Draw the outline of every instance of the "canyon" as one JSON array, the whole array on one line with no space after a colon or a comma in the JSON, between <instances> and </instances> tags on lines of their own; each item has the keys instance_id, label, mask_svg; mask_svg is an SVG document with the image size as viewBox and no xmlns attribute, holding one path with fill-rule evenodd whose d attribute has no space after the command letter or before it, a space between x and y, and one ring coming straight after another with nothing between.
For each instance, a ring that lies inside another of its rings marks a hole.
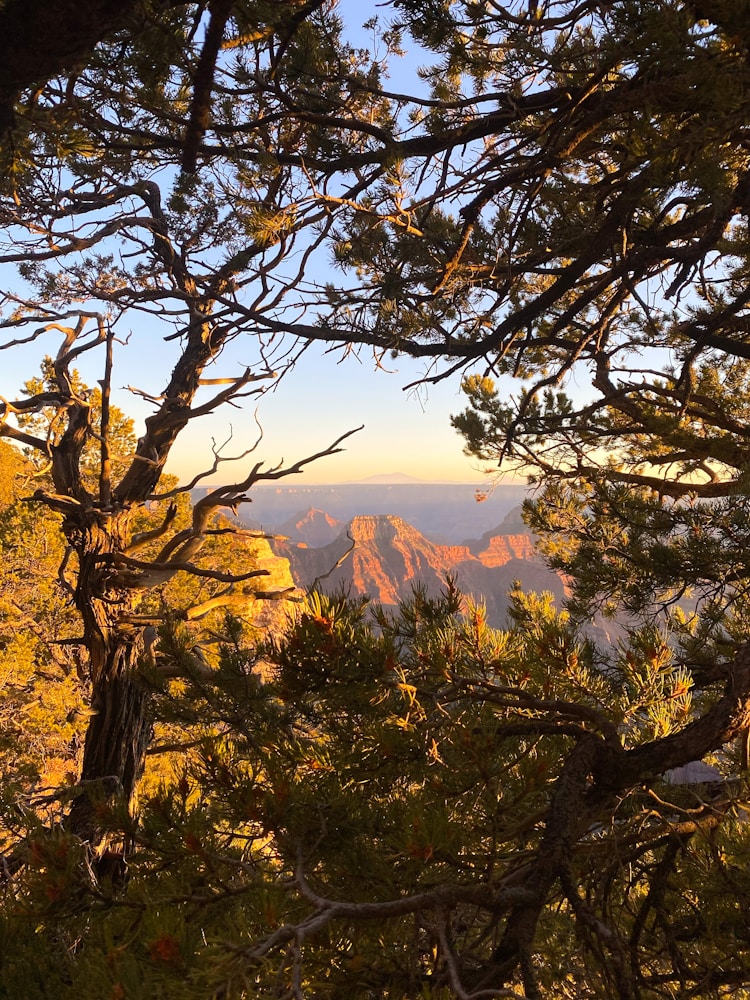
<instances>
[{"instance_id":1,"label":"canyon","mask_svg":"<svg viewBox=\"0 0 750 1000\"><path fill-rule=\"evenodd\" d=\"M445 587L447 578L451 577L462 591L485 604L489 623L500 628L506 624L507 594L517 580L525 590L551 592L559 604L565 596L564 580L548 568L535 549L533 539L520 520L517 510L513 510L502 523L476 539L457 544L443 544L432 541L401 517L393 514L357 515L343 523L324 511L312 508L286 521L270 544L277 555L289 561L292 577L304 590L314 586L326 593L344 592L352 596L365 595L384 606L392 606L410 596L415 586L421 586L429 596L437 596Z\"/></svg>"}]
</instances>

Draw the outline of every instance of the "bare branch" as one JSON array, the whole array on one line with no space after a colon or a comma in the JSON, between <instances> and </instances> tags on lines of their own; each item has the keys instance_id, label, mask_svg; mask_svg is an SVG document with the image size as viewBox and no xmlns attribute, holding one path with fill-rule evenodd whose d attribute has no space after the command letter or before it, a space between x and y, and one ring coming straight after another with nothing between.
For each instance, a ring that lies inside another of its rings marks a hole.
<instances>
[{"instance_id":1,"label":"bare branch","mask_svg":"<svg viewBox=\"0 0 750 1000\"><path fill-rule=\"evenodd\" d=\"M104 507L108 507L111 501L111 453L109 436L111 384L113 356L112 357L113 334L110 327L106 335L106 352L104 377L101 384L102 392L100 431L101 438L100 443L101 455L99 485L99 499Z\"/></svg>"},{"instance_id":2,"label":"bare branch","mask_svg":"<svg viewBox=\"0 0 750 1000\"><path fill-rule=\"evenodd\" d=\"M143 532L134 534L131 538L130 542L124 550L124 555L130 555L135 551L152 541L157 539L164 535L177 515L178 509L176 504L170 502L161 525L153 529Z\"/></svg>"},{"instance_id":3,"label":"bare branch","mask_svg":"<svg viewBox=\"0 0 750 1000\"><path fill-rule=\"evenodd\" d=\"M356 546L355 540L347 530L347 537L351 543L350 545L325 574L320 575L313 580L308 589L313 592L322 581L330 577L332 573L344 563L347 558L354 550Z\"/></svg>"},{"instance_id":4,"label":"bare branch","mask_svg":"<svg viewBox=\"0 0 750 1000\"><path fill-rule=\"evenodd\" d=\"M117 552L106 558L118 566L125 566L143 571L141 575L124 577L120 582L133 589L141 589L153 587L158 583L164 583L178 572L185 572L194 576L229 583L236 583L270 574L268 570L256 570L241 574L233 574L199 567L189 562L184 562L176 559L165 561L144 561L128 556L123 552Z\"/></svg>"},{"instance_id":5,"label":"bare branch","mask_svg":"<svg viewBox=\"0 0 750 1000\"><path fill-rule=\"evenodd\" d=\"M197 621L216 610L233 608L245 612L254 601L289 601L293 603L299 603L304 599L299 595L298 588L293 586L277 591L244 590L237 592L231 588L201 603L181 611L178 617L183 617L187 621Z\"/></svg>"}]
</instances>

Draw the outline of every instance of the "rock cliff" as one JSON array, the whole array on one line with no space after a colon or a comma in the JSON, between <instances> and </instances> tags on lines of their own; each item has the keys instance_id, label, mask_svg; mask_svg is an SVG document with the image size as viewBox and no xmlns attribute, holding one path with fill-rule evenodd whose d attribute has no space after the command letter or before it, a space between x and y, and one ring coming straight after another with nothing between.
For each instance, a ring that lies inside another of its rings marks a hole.
<instances>
[{"instance_id":1,"label":"rock cliff","mask_svg":"<svg viewBox=\"0 0 750 1000\"><path fill-rule=\"evenodd\" d=\"M316 548L303 544L277 540L272 543L277 554L290 560L293 578L303 587L310 587L317 581L321 589L330 592L343 588L353 595L364 594L385 605L394 605L411 594L413 586L418 583L434 596L444 588L447 575L452 576L463 591L486 601L489 622L499 626L505 624L506 596L516 579L526 590L550 590L560 600L564 595L564 582L547 568L534 549L532 536L525 534L497 535L488 532L479 542L462 545L441 545L433 543L400 517L389 515L364 515L353 518L334 541Z\"/></svg>"},{"instance_id":2,"label":"rock cliff","mask_svg":"<svg viewBox=\"0 0 750 1000\"><path fill-rule=\"evenodd\" d=\"M252 589L263 593L272 594L282 592L289 592L287 596L300 598L302 594L292 573L289 560L282 554L275 552L268 540L264 538L245 539L241 544L251 556L254 566L258 569L265 570L267 574L252 581ZM247 616L258 629L270 634L277 632L285 627L290 613L290 606L287 600L269 600L261 597L256 599L249 605Z\"/></svg>"}]
</instances>

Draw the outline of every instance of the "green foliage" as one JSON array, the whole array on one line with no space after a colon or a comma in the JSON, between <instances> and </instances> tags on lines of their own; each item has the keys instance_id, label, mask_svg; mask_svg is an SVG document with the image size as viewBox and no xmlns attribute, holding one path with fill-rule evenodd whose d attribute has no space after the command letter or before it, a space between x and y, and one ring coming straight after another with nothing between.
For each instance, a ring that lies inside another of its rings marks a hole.
<instances>
[{"instance_id":1,"label":"green foliage","mask_svg":"<svg viewBox=\"0 0 750 1000\"><path fill-rule=\"evenodd\" d=\"M513 453L539 485L536 497L524 505L526 520L552 566L569 575L572 585L571 614L582 621L603 610L607 615L659 616L671 608L731 620L736 605L741 618L747 583L748 505L745 487L744 448L745 363L727 363L712 371L702 370L697 388L708 401L700 421L684 414L661 413L655 400L646 426L641 427L615 410L595 417L576 410L567 396L546 393L544 400L521 400L525 413L520 418L518 407L502 401L491 379L471 378L463 384L471 406L452 421L466 439L466 451L485 460L502 462ZM720 429L725 422L714 414L731 405L735 418L731 436ZM698 478L706 470L709 454L714 465L709 489Z\"/></svg>"},{"instance_id":2,"label":"green foliage","mask_svg":"<svg viewBox=\"0 0 750 1000\"><path fill-rule=\"evenodd\" d=\"M142 998L160 996L193 998L298 995L365 997L448 997L498 980L519 991L522 982L499 958L525 891L544 868L555 826L555 792L585 736L621 734L633 749L679 731L692 715L688 679L659 634L644 631L608 660L577 636L566 615L555 611L548 596L512 594L513 628L501 633L487 627L481 607L466 601L450 584L440 600L418 593L392 614L341 598L313 596L283 637L264 647L243 645L241 624L228 619L214 675L171 683L156 703L170 736L181 731L184 747L171 757L174 774L141 798L137 852L128 859L126 879L107 851L96 856L62 825L27 827L25 869L7 885L0 915L0 984L12 996L28 976L25 996L42 996L50 983L58 996ZM722 968L722 984L744 975L750 944L744 928L750 888L742 874L746 849L734 784L717 779L710 807L696 789L671 786L654 774L632 778L593 814L582 797L572 807L588 816L575 830L559 887L545 897L531 944L537 982L549 997L609 997L621 958L612 940L635 942L628 973L643 997L671 995ZM100 819L114 829L128 818L100 803Z\"/></svg>"},{"instance_id":3,"label":"green foliage","mask_svg":"<svg viewBox=\"0 0 750 1000\"><path fill-rule=\"evenodd\" d=\"M9 233L0 262L19 271L2 294L3 348L59 336L58 352L17 401L2 401L0 432L30 448L45 507L25 505L11 483L20 456L5 450L0 543L6 571L0 596L2 818L10 861L0 920L0 984L12 996L487 997L717 997L748 992L743 759L731 746L750 718L747 630L748 0L510 4L397 0L395 23L368 22L380 52L349 45L334 5L241 0L205 5L139 4L127 29L94 31L78 66L46 57L38 79L0 89L21 101L3 161L0 213ZM546 598L513 593L513 627L499 634L450 587L443 602L418 594L393 616L342 600L312 599L283 638L262 648L247 620L216 624L226 607L248 620L256 602L256 578L215 568L223 559L252 574L261 547L227 551L228 526L210 516L221 503L240 501L259 471L190 512L161 477L174 442L192 420L255 393L250 383L290 360L281 334L428 358L524 381L514 398L480 374L467 379L470 409L454 421L472 454L531 473L544 488L526 514L553 565L570 575L572 598L562 613ZM126 344L142 313L160 324L173 353L158 387L139 391L154 404L141 438L110 405L112 343ZM131 798L149 737L149 691L160 716L139 817L102 788L118 781ZM426 56L416 94L383 84L409 33ZM248 330L258 334L256 360L244 375L205 375ZM616 651L596 651L580 629L601 608L626 631ZM663 775L695 758L714 762L711 788L675 787ZM80 737L81 679L93 689L81 784L64 775ZM84 387L73 365L103 348L102 392ZM127 860L106 854L106 836L135 848ZM61 791L46 788L53 759L62 771ZM86 824L80 822L82 791L92 794Z\"/></svg>"},{"instance_id":4,"label":"green foliage","mask_svg":"<svg viewBox=\"0 0 750 1000\"><path fill-rule=\"evenodd\" d=\"M22 395L36 397L48 393L53 397L48 404L28 415L19 415L19 427L46 442L46 455L27 448L27 460L35 466L38 483L42 475L50 470L50 458L66 429L65 421L61 419L59 403L53 396L62 389L56 377L52 358L46 356L41 363L41 376L25 381ZM82 452L79 466L82 485L91 492L97 492L101 467L101 440L102 396L101 387L90 388L83 382L78 372L74 369L70 376L69 390L74 398L85 402L90 412L89 422L95 433L88 437ZM116 481L124 473L135 445L134 422L117 407L110 407L107 437L113 460L111 475Z\"/></svg>"},{"instance_id":5,"label":"green foliage","mask_svg":"<svg viewBox=\"0 0 750 1000\"><path fill-rule=\"evenodd\" d=\"M5 445L0 456L6 486L0 506L0 553L4 565L0 593L0 771L8 802L18 795L33 795L33 788L76 779L76 747L85 717L84 692L77 673L77 645L65 646L65 639L75 635L77 621L57 576L63 555L58 517L28 501L28 494L35 487L34 468L14 449Z\"/></svg>"}]
</instances>

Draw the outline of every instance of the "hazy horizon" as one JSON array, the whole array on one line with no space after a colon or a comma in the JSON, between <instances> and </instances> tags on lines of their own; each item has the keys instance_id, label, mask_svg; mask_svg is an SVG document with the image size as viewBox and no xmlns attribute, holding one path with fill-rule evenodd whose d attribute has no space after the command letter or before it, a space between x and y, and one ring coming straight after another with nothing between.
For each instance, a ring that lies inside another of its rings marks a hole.
<instances>
[{"instance_id":1,"label":"hazy horizon","mask_svg":"<svg viewBox=\"0 0 750 1000\"><path fill-rule=\"evenodd\" d=\"M498 480L489 474L481 479L452 479L446 478L426 479L402 473L380 473L356 479L324 480L303 479L294 474L279 480L262 480L250 489L261 487L299 489L325 487L360 486L464 486L483 492L492 492L508 487L516 488L521 487L532 489L525 479L507 475ZM204 481L197 483L195 489L211 489L225 484L228 480Z\"/></svg>"},{"instance_id":2,"label":"hazy horizon","mask_svg":"<svg viewBox=\"0 0 750 1000\"><path fill-rule=\"evenodd\" d=\"M248 492L249 501L241 505L237 516L247 525L275 532L291 519L301 517L312 511L319 511L343 523L357 516L380 515L400 517L432 541L458 543L477 538L500 525L510 511L524 500L531 488L525 483L504 483L493 489L485 489L474 483L441 483L412 480L405 482L362 482L321 484L286 480L261 483ZM210 484L195 488L197 494L212 488Z\"/></svg>"}]
</instances>

